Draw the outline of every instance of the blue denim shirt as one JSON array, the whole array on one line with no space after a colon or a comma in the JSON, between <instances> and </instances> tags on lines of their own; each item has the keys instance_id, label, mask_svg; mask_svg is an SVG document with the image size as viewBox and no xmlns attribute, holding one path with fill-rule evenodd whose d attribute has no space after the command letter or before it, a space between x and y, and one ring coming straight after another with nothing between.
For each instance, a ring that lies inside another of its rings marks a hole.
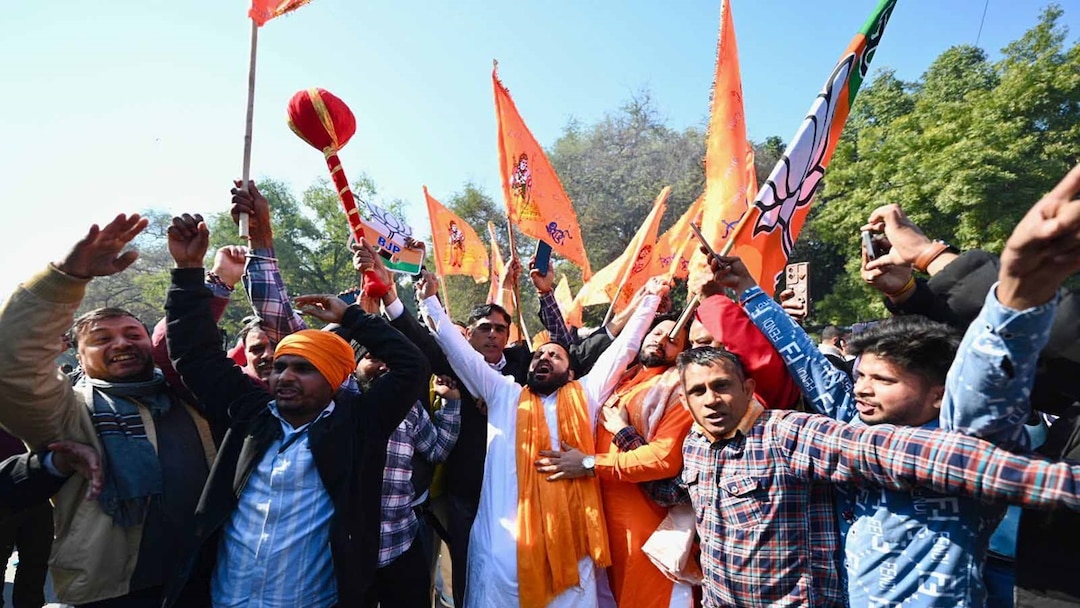
<instances>
[{"instance_id":1,"label":"blue denim shirt","mask_svg":"<svg viewBox=\"0 0 1080 608\"><path fill-rule=\"evenodd\" d=\"M839 486L836 495L838 522L844 540L848 595L851 606L983 607L986 591L980 574L989 539L1004 511L1004 506L920 490L905 491ZM924 426L956 430L983 438L1010 449L1023 450L1030 444L1022 425L1030 412L1029 398L1038 354L1048 339L1056 301L1023 312L1009 309L998 303L993 286L980 315L969 327L948 376L940 418ZM749 316L783 356L789 371L817 412L855 424L863 424L856 413L852 382L828 361L805 332L757 286L743 293L741 300Z\"/></svg>"}]
</instances>

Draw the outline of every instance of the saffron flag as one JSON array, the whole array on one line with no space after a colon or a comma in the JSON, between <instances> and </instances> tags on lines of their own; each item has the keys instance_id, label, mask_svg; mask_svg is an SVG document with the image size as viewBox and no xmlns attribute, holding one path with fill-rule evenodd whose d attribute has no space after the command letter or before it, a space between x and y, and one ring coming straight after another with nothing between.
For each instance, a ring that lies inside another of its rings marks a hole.
<instances>
[{"instance_id":1,"label":"saffron flag","mask_svg":"<svg viewBox=\"0 0 1080 608\"><path fill-rule=\"evenodd\" d=\"M472 227L430 195L425 185L423 189L431 225L433 246L437 273L442 277L449 275L470 275L478 284L489 280L489 263L486 249Z\"/></svg>"},{"instance_id":2,"label":"saffron flag","mask_svg":"<svg viewBox=\"0 0 1080 608\"><path fill-rule=\"evenodd\" d=\"M882 0L861 30L854 38L829 76L822 90L814 100L806 117L752 204L737 234L732 254L740 257L759 284L770 295L775 293L794 244L804 223L811 203L836 146L855 98L896 4L896 0Z\"/></svg>"},{"instance_id":3,"label":"saffron flag","mask_svg":"<svg viewBox=\"0 0 1080 608\"><path fill-rule=\"evenodd\" d=\"M573 302L573 295L568 282L566 275L562 275L554 291L554 297L559 307L563 314L563 317L567 325L573 328L579 328L583 326L582 313L580 306L574 309Z\"/></svg>"},{"instance_id":4,"label":"saffron flag","mask_svg":"<svg viewBox=\"0 0 1080 608\"><path fill-rule=\"evenodd\" d=\"M649 271L652 267L659 226L666 207L666 201L670 193L670 187L665 187L654 201L654 205L628 246L627 250L608 265L593 275L582 287L567 314L579 314L583 306L614 302L614 311L619 312L628 304L636 292L652 275Z\"/></svg>"},{"instance_id":5,"label":"saffron flag","mask_svg":"<svg viewBox=\"0 0 1080 608\"><path fill-rule=\"evenodd\" d=\"M251 6L249 10L249 17L253 19L259 27L263 26L267 22L272 19L294 10L310 2L312 0L252 0Z\"/></svg>"},{"instance_id":6,"label":"saffron flag","mask_svg":"<svg viewBox=\"0 0 1080 608\"><path fill-rule=\"evenodd\" d=\"M653 257L650 275L663 275L669 279L687 279L689 270L689 262L693 254L699 247L697 239L693 236L689 227L691 222L700 224L704 196L701 196L691 204L679 219L662 235L658 238Z\"/></svg>"},{"instance_id":7,"label":"saffron flag","mask_svg":"<svg viewBox=\"0 0 1080 608\"><path fill-rule=\"evenodd\" d=\"M493 69L492 75L498 130L498 145L503 191L510 221L518 226L522 233L546 242L561 256L579 266L583 272L583 278L588 279L592 274L584 246L576 213L558 177L542 149L525 124L507 90L498 78L497 70Z\"/></svg>"},{"instance_id":8,"label":"saffron flag","mask_svg":"<svg viewBox=\"0 0 1080 608\"><path fill-rule=\"evenodd\" d=\"M741 80L736 39L730 0L721 0L721 21L717 49L717 56L706 146L705 167L706 180L701 223L702 233L713 249L719 251L735 229L747 208L747 144ZM696 277L709 272L707 259L694 243L689 272ZM687 237L694 239L688 231Z\"/></svg>"}]
</instances>

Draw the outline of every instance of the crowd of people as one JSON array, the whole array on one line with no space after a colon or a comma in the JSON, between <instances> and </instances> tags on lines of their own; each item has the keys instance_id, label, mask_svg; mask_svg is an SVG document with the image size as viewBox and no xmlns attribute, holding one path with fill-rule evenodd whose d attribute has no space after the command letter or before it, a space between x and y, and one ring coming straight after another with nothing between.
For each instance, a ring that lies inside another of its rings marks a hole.
<instances>
[{"instance_id":1,"label":"crowd of people","mask_svg":"<svg viewBox=\"0 0 1080 608\"><path fill-rule=\"evenodd\" d=\"M0 308L0 425L9 435L0 438L0 544L20 552L15 608L42 606L46 555L56 596L66 604L96 608L187 607L430 607L435 602L467 607L916 606L1080 606L1080 465L1068 462L1080 453L1080 298L1062 285L1080 269L1080 171L1077 166L1019 222L999 256L933 241L894 204L873 211L864 229L880 235L880 251L863 252L862 277L882 294L893 316L851 331L828 326L815 344L784 292L777 302L759 287L739 258L714 254L710 274L688 285L703 298L689 324L671 310L670 283L654 277L602 328L567 327L553 294L553 272L529 268L546 334L534 343L507 344L513 320L498 304L480 303L457 324L439 301L439 278L425 271L414 283L416 307L406 305L379 252L362 240L352 253L357 273L374 272L388 291L289 297L275 258L269 205L251 182L232 188L232 213L250 216L250 243L218 249L207 271L209 229L198 214L175 217L167 235L174 267L162 319L138 319L123 309L100 308L75 317L90 280L124 271L136 258L126 247L148 224L136 214L91 229L64 257L22 283ZM255 313L232 346L223 343L218 322L241 282ZM445 542L453 576L438 581L436 560ZM78 367L59 369L67 339L75 345ZM327 325L309 329L303 315Z\"/></svg>"}]
</instances>

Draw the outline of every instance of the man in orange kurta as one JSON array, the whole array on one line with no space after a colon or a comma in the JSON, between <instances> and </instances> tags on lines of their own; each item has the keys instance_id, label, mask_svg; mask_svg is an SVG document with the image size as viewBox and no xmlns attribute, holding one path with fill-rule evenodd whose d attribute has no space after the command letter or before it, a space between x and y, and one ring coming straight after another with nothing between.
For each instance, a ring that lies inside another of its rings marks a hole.
<instances>
[{"instance_id":1,"label":"man in orange kurta","mask_svg":"<svg viewBox=\"0 0 1080 608\"><path fill-rule=\"evenodd\" d=\"M677 476L682 468L682 445L692 423L689 412L684 408L674 365L676 357L686 346L685 332L672 341L668 336L675 324L675 320L659 317L640 347L638 365L628 371L602 409L596 439L595 473L601 484L603 505L607 524L612 563L608 571L611 588L618 605L633 608L665 608L691 605L690 588L684 585L677 586L655 567L641 548L664 519L668 510L650 499L639 483ZM627 450L631 436L644 437L647 443Z\"/></svg>"}]
</instances>

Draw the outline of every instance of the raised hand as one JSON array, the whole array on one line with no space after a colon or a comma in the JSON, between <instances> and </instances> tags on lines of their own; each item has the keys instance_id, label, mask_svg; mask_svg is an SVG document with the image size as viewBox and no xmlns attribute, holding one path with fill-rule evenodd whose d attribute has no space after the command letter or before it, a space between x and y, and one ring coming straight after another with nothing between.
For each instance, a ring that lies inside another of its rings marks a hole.
<instances>
[{"instance_id":1,"label":"raised hand","mask_svg":"<svg viewBox=\"0 0 1080 608\"><path fill-rule=\"evenodd\" d=\"M100 494L103 488L104 478L100 456L96 450L90 446L84 444L68 441L61 441L48 444L47 449L53 453L53 465L61 474L68 475L77 473L89 481L89 485L85 497L87 501L95 500Z\"/></svg>"},{"instance_id":2,"label":"raised hand","mask_svg":"<svg viewBox=\"0 0 1080 608\"><path fill-rule=\"evenodd\" d=\"M530 270L529 275L539 295L541 295L552 292L554 284L554 273L552 268L549 268L547 273L542 273L539 269L535 268L535 259L530 259L529 266Z\"/></svg>"},{"instance_id":3,"label":"raised hand","mask_svg":"<svg viewBox=\"0 0 1080 608\"><path fill-rule=\"evenodd\" d=\"M709 260L710 267L713 273L715 281L722 286L734 290L738 296L748 289L756 286L756 282L740 258L736 256L722 256L718 255Z\"/></svg>"},{"instance_id":4,"label":"raised hand","mask_svg":"<svg viewBox=\"0 0 1080 608\"><path fill-rule=\"evenodd\" d=\"M120 252L149 224L147 220L136 214L129 216L120 214L102 229L96 224L92 225L86 235L74 245L63 261L56 263L58 269L69 275L81 278L108 276L123 271L137 259L138 253L134 251Z\"/></svg>"},{"instance_id":5,"label":"raised hand","mask_svg":"<svg viewBox=\"0 0 1080 608\"><path fill-rule=\"evenodd\" d=\"M907 299L913 291L914 284L912 283L913 271L912 266L905 264L895 264L887 262L881 262L871 267L866 248L861 246L861 257L862 263L860 271L860 275L865 282L875 289L881 292L894 301L899 302Z\"/></svg>"},{"instance_id":6,"label":"raised hand","mask_svg":"<svg viewBox=\"0 0 1080 608\"><path fill-rule=\"evenodd\" d=\"M522 269L521 263L515 254L504 267L501 278L504 288L513 288L517 285Z\"/></svg>"},{"instance_id":7,"label":"raised hand","mask_svg":"<svg viewBox=\"0 0 1080 608\"><path fill-rule=\"evenodd\" d=\"M997 296L1002 304L1016 310L1021 310L1042 304L1052 299L1066 278L1080 270L1080 202L1072 199L1080 192L1080 164L1071 170L1053 189L1035 204L1018 224L1009 238L1001 255Z\"/></svg>"},{"instance_id":8,"label":"raised hand","mask_svg":"<svg viewBox=\"0 0 1080 608\"><path fill-rule=\"evenodd\" d=\"M445 399L461 399L461 394L456 382L450 376L444 375L436 375L434 378L434 392L441 397Z\"/></svg>"},{"instance_id":9,"label":"raised hand","mask_svg":"<svg viewBox=\"0 0 1080 608\"><path fill-rule=\"evenodd\" d=\"M421 270L421 278L417 281L415 286L417 294L417 299L422 301L437 294L439 287L439 279L437 275L426 270Z\"/></svg>"},{"instance_id":10,"label":"raised hand","mask_svg":"<svg viewBox=\"0 0 1080 608\"><path fill-rule=\"evenodd\" d=\"M240 281L245 271L247 247L231 245L219 248L216 252L211 272L218 276L227 286L233 287Z\"/></svg>"},{"instance_id":11,"label":"raised hand","mask_svg":"<svg viewBox=\"0 0 1080 608\"><path fill-rule=\"evenodd\" d=\"M644 287L644 293L647 295L656 295L664 298L670 292L671 284L666 278L659 276L654 276L647 281Z\"/></svg>"},{"instance_id":12,"label":"raised hand","mask_svg":"<svg viewBox=\"0 0 1080 608\"><path fill-rule=\"evenodd\" d=\"M181 216L174 217L171 225L168 229L168 248L178 268L201 268L209 245L209 230L201 215L197 214L192 215L186 213Z\"/></svg>"},{"instance_id":13,"label":"raised hand","mask_svg":"<svg viewBox=\"0 0 1080 608\"><path fill-rule=\"evenodd\" d=\"M346 302L334 295L324 294L306 295L296 297L295 302L299 311L304 314L315 317L325 322L340 323L349 306Z\"/></svg>"},{"instance_id":14,"label":"raised hand","mask_svg":"<svg viewBox=\"0 0 1080 608\"><path fill-rule=\"evenodd\" d=\"M373 271L380 281L387 285L393 284L393 280L389 271L386 267L383 259L367 241L362 237L358 243L353 243L351 247L353 254L353 266L356 271L362 273L369 271Z\"/></svg>"},{"instance_id":15,"label":"raised hand","mask_svg":"<svg viewBox=\"0 0 1080 608\"><path fill-rule=\"evenodd\" d=\"M249 181L246 189L241 180L234 180L234 186L230 192L232 196L230 213L235 223L239 223L239 215L243 213L249 215L249 234L252 248L270 248L273 244L273 234L269 204L266 198L261 194L253 181Z\"/></svg>"},{"instance_id":16,"label":"raised hand","mask_svg":"<svg viewBox=\"0 0 1080 608\"><path fill-rule=\"evenodd\" d=\"M794 300L795 294L794 290L790 289L784 289L779 295L781 306L788 315L798 323L802 324L806 316L806 310L804 306Z\"/></svg>"}]
</instances>

